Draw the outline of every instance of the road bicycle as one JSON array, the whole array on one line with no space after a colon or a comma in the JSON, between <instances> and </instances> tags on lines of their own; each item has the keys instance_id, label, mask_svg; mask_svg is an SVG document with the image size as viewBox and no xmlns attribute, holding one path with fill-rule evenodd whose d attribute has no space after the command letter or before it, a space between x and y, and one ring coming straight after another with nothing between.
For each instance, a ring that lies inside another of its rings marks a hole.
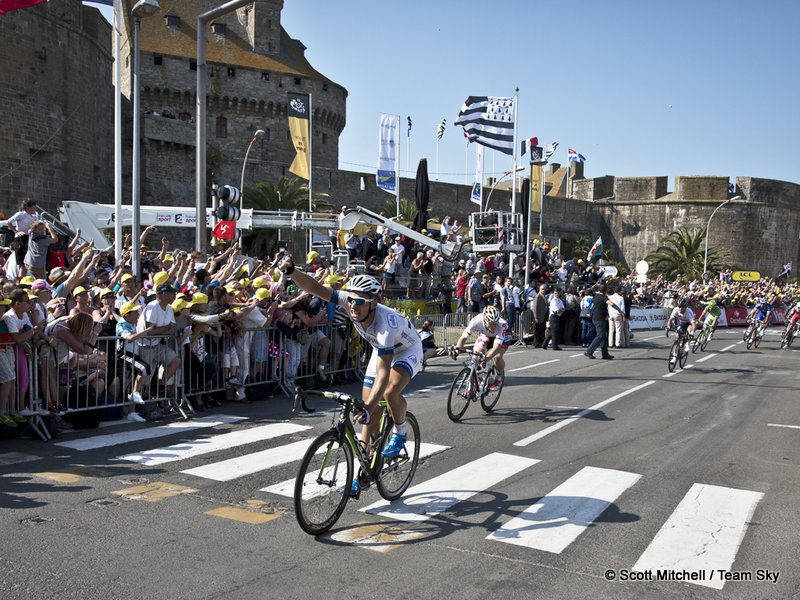
<instances>
[{"instance_id":1,"label":"road bicycle","mask_svg":"<svg viewBox=\"0 0 800 600\"><path fill-rule=\"evenodd\" d=\"M745 338L747 350L754 346L758 348L765 332L765 323L762 321L756 321L751 319L746 332Z\"/></svg>"},{"instance_id":2,"label":"road bicycle","mask_svg":"<svg viewBox=\"0 0 800 600\"><path fill-rule=\"evenodd\" d=\"M378 403L381 409L379 430L371 444L358 440L352 416L354 413L364 416L368 414L366 406L360 399L341 392L304 391L297 388L295 392L295 409L299 400L305 412L316 412L304 402L309 394L336 401L342 408L334 414L332 426L311 443L301 462L294 487L294 505L296 517L301 528L310 535L318 535L330 529L341 515L349 498L359 499L360 491L374 482L381 496L389 501L399 498L410 485L418 464L420 448L420 432L417 420L411 412L406 412L406 442L398 457L384 457L381 453L390 440L394 424L384 399ZM357 477L359 492L351 497L353 477ZM354 456L358 460L359 472L354 476Z\"/></svg>"},{"instance_id":3,"label":"road bicycle","mask_svg":"<svg viewBox=\"0 0 800 600\"><path fill-rule=\"evenodd\" d=\"M448 350L468 354L472 357L461 371L457 374L451 386L447 403L447 415L453 422L457 422L465 413L470 403L479 401L483 410L488 413L496 406L502 390L504 381L502 377L497 387L492 388L496 375L496 369L493 360L486 362L484 354L469 349L452 346Z\"/></svg>"},{"instance_id":4,"label":"road bicycle","mask_svg":"<svg viewBox=\"0 0 800 600\"><path fill-rule=\"evenodd\" d=\"M710 340L711 332L711 325L704 324L703 328L700 332L698 336L696 336L691 346L691 352L696 353L698 349L704 352Z\"/></svg>"},{"instance_id":5,"label":"road bicycle","mask_svg":"<svg viewBox=\"0 0 800 600\"><path fill-rule=\"evenodd\" d=\"M791 321L787 321L787 323L782 335L781 340L781 348L791 347L794 338L797 334L798 327L798 323L792 323Z\"/></svg>"},{"instance_id":6,"label":"road bicycle","mask_svg":"<svg viewBox=\"0 0 800 600\"><path fill-rule=\"evenodd\" d=\"M673 372L678 364L682 370L685 366L689 353L688 342L689 338L688 331L683 328L678 328L678 339L672 344L668 360L668 366L669 372Z\"/></svg>"}]
</instances>

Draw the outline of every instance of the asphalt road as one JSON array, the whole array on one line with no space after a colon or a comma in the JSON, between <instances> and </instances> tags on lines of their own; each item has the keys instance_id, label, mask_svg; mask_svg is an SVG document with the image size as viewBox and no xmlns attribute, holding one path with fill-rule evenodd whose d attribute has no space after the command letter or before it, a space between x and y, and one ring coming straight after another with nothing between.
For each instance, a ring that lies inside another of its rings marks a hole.
<instances>
[{"instance_id":1,"label":"asphalt road","mask_svg":"<svg viewBox=\"0 0 800 600\"><path fill-rule=\"evenodd\" d=\"M495 412L486 414L474 403L458 425L446 419L447 389L459 365L440 357L410 385L409 408L419 419L423 442L437 445L420 464L410 491L392 506L382 506L377 490L369 489L349 505L332 532L316 538L303 533L295 521L290 496L263 489L293 480L304 443L326 429L333 413L291 414L291 401L280 397L247 405L230 405L187 423L117 424L91 432L70 432L48 443L21 440L0 442L0 598L119 599L156 597L197 599L326 598L567 598L797 598L800 587L797 497L800 486L800 377L798 350L779 350L778 329L772 328L759 349L746 350L739 330L719 331L705 353L690 356L686 370L667 375L667 339L659 332L638 332L631 348L613 350L615 360L589 360L574 346L559 352L512 348L507 354L507 381Z\"/></svg>"}]
</instances>

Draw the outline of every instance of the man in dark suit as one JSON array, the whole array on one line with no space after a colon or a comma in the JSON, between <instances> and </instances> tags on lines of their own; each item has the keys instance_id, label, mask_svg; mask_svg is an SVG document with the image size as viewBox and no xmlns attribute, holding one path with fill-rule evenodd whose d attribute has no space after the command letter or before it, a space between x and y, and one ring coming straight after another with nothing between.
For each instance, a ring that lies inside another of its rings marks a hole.
<instances>
[{"instance_id":1,"label":"man in dark suit","mask_svg":"<svg viewBox=\"0 0 800 600\"><path fill-rule=\"evenodd\" d=\"M533 300L534 341L534 347L541 347L545 338L545 332L547 320L547 316L548 304L546 296L546 285L541 285L538 292Z\"/></svg>"}]
</instances>

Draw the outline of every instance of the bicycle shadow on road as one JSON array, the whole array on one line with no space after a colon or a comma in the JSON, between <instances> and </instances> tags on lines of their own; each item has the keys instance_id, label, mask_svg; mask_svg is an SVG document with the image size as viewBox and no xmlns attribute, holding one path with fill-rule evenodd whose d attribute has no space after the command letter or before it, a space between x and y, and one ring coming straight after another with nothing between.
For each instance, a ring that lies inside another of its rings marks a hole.
<instances>
[{"instance_id":1,"label":"bicycle shadow on road","mask_svg":"<svg viewBox=\"0 0 800 600\"><path fill-rule=\"evenodd\" d=\"M529 408L496 408L488 414L482 412L460 418L459 423L473 425L493 426L507 424L513 424L531 421L539 421L543 423L557 423L569 419L579 418L600 421L613 421L614 419L601 410L589 410L578 418L579 414L588 410L583 408L569 409L554 409L543 407L533 407Z\"/></svg>"},{"instance_id":2,"label":"bicycle shadow on road","mask_svg":"<svg viewBox=\"0 0 800 600\"><path fill-rule=\"evenodd\" d=\"M413 513L414 506L424 502L426 513L438 513L423 522L410 522L385 519L369 524L362 522L332 530L316 539L325 544L349 546L354 544L346 538L358 536L358 530L367 526L372 530L383 528L388 534L358 538L357 546L376 549L387 545L406 546L444 538L468 529L482 529L487 534L493 534L494 539L512 541L524 537L525 532L563 527L575 527L590 528L602 523L631 523L641 520L638 514L622 512L615 503L597 498L582 496L541 496L528 499L512 500L505 494L483 491L466 500L452 504L452 495L465 490L443 490L435 493L411 494L394 501L383 513ZM437 496L441 501L437 507Z\"/></svg>"}]
</instances>

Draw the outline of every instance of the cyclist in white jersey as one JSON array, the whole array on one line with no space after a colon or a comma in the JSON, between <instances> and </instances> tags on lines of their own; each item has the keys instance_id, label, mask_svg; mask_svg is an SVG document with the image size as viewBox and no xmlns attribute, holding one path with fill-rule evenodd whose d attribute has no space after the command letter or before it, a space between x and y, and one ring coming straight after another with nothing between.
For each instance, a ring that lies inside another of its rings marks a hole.
<instances>
[{"instance_id":1,"label":"cyclist in white jersey","mask_svg":"<svg viewBox=\"0 0 800 600\"><path fill-rule=\"evenodd\" d=\"M400 313L377 302L382 290L379 282L372 276L358 275L348 280L344 291L336 291L325 287L308 275L295 269L291 258L287 257L278 267L292 278L293 282L303 290L346 309L349 317L357 331L374 349L363 381L362 398L369 409L370 419L363 423L361 440L371 440L379 425L379 420L375 418L379 400L386 399L394 424L394 432L382 454L388 457L398 456L406 440L405 417L407 404L402 392L410 381L421 369L423 352L420 338L410 321ZM357 493L357 483L354 478L354 488L350 494Z\"/></svg>"},{"instance_id":2,"label":"cyclist in white jersey","mask_svg":"<svg viewBox=\"0 0 800 600\"><path fill-rule=\"evenodd\" d=\"M501 318L499 312L496 307L490 305L486 307L482 313L471 319L458 341L451 356L455 360L458 354L456 348L463 348L469 336L473 333L479 334L474 346L474 351L484 353L487 360L494 359L497 375L490 389L495 389L503 381L505 365L503 355L507 349L512 336L509 331L507 322Z\"/></svg>"},{"instance_id":3,"label":"cyclist in white jersey","mask_svg":"<svg viewBox=\"0 0 800 600\"><path fill-rule=\"evenodd\" d=\"M688 301L685 299L680 299L677 306L672 312L667 325L668 330L675 327L676 331L680 328L689 332L690 337L694 331L694 323L695 315L692 309L688 308ZM676 339L678 337L676 333Z\"/></svg>"}]
</instances>

